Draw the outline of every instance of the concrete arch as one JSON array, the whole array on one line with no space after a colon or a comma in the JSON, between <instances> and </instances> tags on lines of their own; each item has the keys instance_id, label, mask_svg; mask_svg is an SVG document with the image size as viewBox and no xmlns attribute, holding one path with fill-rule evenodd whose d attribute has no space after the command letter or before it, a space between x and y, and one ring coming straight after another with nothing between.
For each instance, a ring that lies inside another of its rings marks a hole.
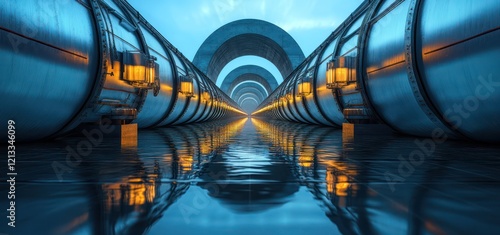
<instances>
[{"instance_id":1,"label":"concrete arch","mask_svg":"<svg viewBox=\"0 0 500 235\"><path fill-rule=\"evenodd\" d=\"M246 93L242 95L235 101L239 104L237 105L241 105L243 101L244 100L248 98L252 98L252 99L257 101L259 104L263 101L261 100L260 99L257 94L253 93Z\"/></svg>"},{"instance_id":2,"label":"concrete arch","mask_svg":"<svg viewBox=\"0 0 500 235\"><path fill-rule=\"evenodd\" d=\"M236 101L240 96L246 92L253 91L261 97L261 101L262 101L267 98L266 91L260 86L256 84L246 84L243 86L241 86L234 90L234 91L232 94L231 98Z\"/></svg>"},{"instance_id":3,"label":"concrete arch","mask_svg":"<svg viewBox=\"0 0 500 235\"><path fill-rule=\"evenodd\" d=\"M250 95L257 99L261 104L263 100L264 100L258 92L254 90L255 91L247 91L242 93L235 97L235 100L238 105L242 104L241 103L241 99L242 99L248 95Z\"/></svg>"},{"instance_id":4,"label":"concrete arch","mask_svg":"<svg viewBox=\"0 0 500 235\"><path fill-rule=\"evenodd\" d=\"M228 94L230 94L232 90L235 86L243 81L250 80L256 81L261 84L268 89L268 93L270 93L276 89L278 85L276 78L267 70L259 66L253 65L245 65L237 68L231 71L224 79L221 85L221 89Z\"/></svg>"},{"instance_id":5,"label":"concrete arch","mask_svg":"<svg viewBox=\"0 0 500 235\"><path fill-rule=\"evenodd\" d=\"M248 113L252 113L258 106L261 102L257 99L255 94L251 93L247 93L240 97L238 104L243 110L244 111Z\"/></svg>"},{"instance_id":6,"label":"concrete arch","mask_svg":"<svg viewBox=\"0 0 500 235\"><path fill-rule=\"evenodd\" d=\"M241 76L233 82L226 92L227 94L231 94L235 88L236 88L247 83L252 83L261 85L267 92L267 94L271 94L272 93L274 89L273 90L269 84L268 84L266 80L264 80L261 78L251 74L246 74Z\"/></svg>"},{"instance_id":7,"label":"concrete arch","mask_svg":"<svg viewBox=\"0 0 500 235\"><path fill-rule=\"evenodd\" d=\"M254 101L252 102L256 104L257 107L259 105L259 101L252 97L246 97L242 99L241 98L241 102L240 100L241 105L245 105L243 104L248 101Z\"/></svg>"},{"instance_id":8,"label":"concrete arch","mask_svg":"<svg viewBox=\"0 0 500 235\"><path fill-rule=\"evenodd\" d=\"M240 103L240 107L246 112L249 113L253 112L257 108L260 103L258 101L251 97L247 97L243 99L242 99Z\"/></svg>"},{"instance_id":9,"label":"concrete arch","mask_svg":"<svg viewBox=\"0 0 500 235\"><path fill-rule=\"evenodd\" d=\"M246 95L251 95L255 97L259 102L261 102L265 100L265 98L262 98L262 96L259 91L254 88L250 88L248 87L236 94L233 100L239 105L242 98L242 97L246 97Z\"/></svg>"},{"instance_id":10,"label":"concrete arch","mask_svg":"<svg viewBox=\"0 0 500 235\"><path fill-rule=\"evenodd\" d=\"M273 91L269 92L269 91L266 87L259 83L255 81L251 80L247 80L239 83L232 89L229 92L230 97L232 96L234 92L240 88L248 86L255 87L253 86L258 87L262 88L263 94L267 97Z\"/></svg>"},{"instance_id":11,"label":"concrete arch","mask_svg":"<svg viewBox=\"0 0 500 235\"><path fill-rule=\"evenodd\" d=\"M197 52L193 60L194 64L211 79L216 82L219 74L226 64L232 60L241 56L250 55L259 56L268 60L276 66L285 79L305 58L303 52L297 43L289 34L279 27L271 23L265 21L253 19L244 19L231 22L221 27L215 31L206 39Z\"/></svg>"}]
</instances>

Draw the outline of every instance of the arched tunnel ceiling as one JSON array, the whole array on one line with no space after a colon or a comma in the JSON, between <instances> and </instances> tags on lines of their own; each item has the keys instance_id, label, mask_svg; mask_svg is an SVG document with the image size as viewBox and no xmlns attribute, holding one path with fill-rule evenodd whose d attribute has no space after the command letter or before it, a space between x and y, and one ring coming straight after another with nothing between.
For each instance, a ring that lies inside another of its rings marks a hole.
<instances>
[{"instance_id":1,"label":"arched tunnel ceiling","mask_svg":"<svg viewBox=\"0 0 500 235\"><path fill-rule=\"evenodd\" d=\"M225 77L220 89L228 94L230 94L232 90L240 83L244 81L251 80L259 83L263 85L268 91L270 93L276 89L278 85L278 83L276 79L270 72L263 68L259 66L253 65L244 65L246 66L241 66L237 68L232 71Z\"/></svg>"},{"instance_id":2,"label":"arched tunnel ceiling","mask_svg":"<svg viewBox=\"0 0 500 235\"><path fill-rule=\"evenodd\" d=\"M251 98L255 100L260 104L263 101L261 100L260 100L259 96L256 94L252 92L248 93L246 93L239 97L237 101L240 106L241 102L247 98Z\"/></svg>"},{"instance_id":3,"label":"arched tunnel ceiling","mask_svg":"<svg viewBox=\"0 0 500 235\"><path fill-rule=\"evenodd\" d=\"M232 60L241 56L250 55L260 56L269 60L276 66L284 78L288 76L305 58L301 49L297 43L289 34L279 27L275 25L265 21L253 19L245 19L229 23L221 27L209 36L200 47L195 56L193 62L202 72L206 73L209 78L216 82L219 74L226 64Z\"/></svg>"},{"instance_id":4,"label":"arched tunnel ceiling","mask_svg":"<svg viewBox=\"0 0 500 235\"><path fill-rule=\"evenodd\" d=\"M248 113L252 113L257 107L261 103L250 97L247 97L240 101L241 105L241 106L244 111Z\"/></svg>"},{"instance_id":5,"label":"arched tunnel ceiling","mask_svg":"<svg viewBox=\"0 0 500 235\"><path fill-rule=\"evenodd\" d=\"M262 101L263 100L259 100L258 96L256 94L252 93L244 93L237 101L238 105L240 105L240 106L245 112L250 113L254 111Z\"/></svg>"},{"instance_id":6,"label":"arched tunnel ceiling","mask_svg":"<svg viewBox=\"0 0 500 235\"><path fill-rule=\"evenodd\" d=\"M272 93L273 89L271 87L267 82L267 81L253 74L245 74L241 76L236 80L233 83L229 88L226 93L229 94L233 93L233 90L241 86L245 86L249 84L257 84L264 88L266 91L268 95Z\"/></svg>"},{"instance_id":7,"label":"arched tunnel ceiling","mask_svg":"<svg viewBox=\"0 0 500 235\"><path fill-rule=\"evenodd\" d=\"M242 105L242 106L246 103L244 102L248 102L250 101L254 104L258 106L259 102L258 100L253 97L249 96L245 96L247 97L242 97L240 101L240 102Z\"/></svg>"},{"instance_id":8,"label":"arched tunnel ceiling","mask_svg":"<svg viewBox=\"0 0 500 235\"><path fill-rule=\"evenodd\" d=\"M246 86L241 86L234 90L234 91L232 94L231 98L236 101L243 95L246 93L253 93L259 96L259 100L262 102L263 100L267 98L267 96L264 89L258 85L256 84L250 84Z\"/></svg>"}]
</instances>

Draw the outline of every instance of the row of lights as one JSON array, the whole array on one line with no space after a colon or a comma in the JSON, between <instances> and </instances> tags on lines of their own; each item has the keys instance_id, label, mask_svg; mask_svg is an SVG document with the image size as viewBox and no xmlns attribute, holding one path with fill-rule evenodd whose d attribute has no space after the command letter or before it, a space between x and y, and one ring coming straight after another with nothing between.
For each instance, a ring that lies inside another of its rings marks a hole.
<instances>
[{"instance_id":1,"label":"row of lights","mask_svg":"<svg viewBox=\"0 0 500 235\"><path fill-rule=\"evenodd\" d=\"M339 89L347 85L355 76L355 57L345 56L341 56L327 63L326 82L326 87L329 89ZM185 76L181 76L181 84L179 92L189 97L194 97L194 88L193 84L194 74L189 74ZM306 97L312 93L312 74L308 74L301 79L301 80L298 84L298 90L297 94L301 97ZM211 97L209 91L202 91L202 98L205 102L209 101ZM274 105L270 105L254 113L255 114L272 109L274 107L276 107L277 103ZM287 94L285 97L281 97L283 103L293 98L291 94ZM239 110L231 107L233 111L240 112Z\"/></svg>"},{"instance_id":2,"label":"row of lights","mask_svg":"<svg viewBox=\"0 0 500 235\"><path fill-rule=\"evenodd\" d=\"M341 56L331 60L327 65L326 78L326 88L334 90L340 89L348 85L350 81L355 81L356 75L356 57L350 56ZM297 85L297 93L298 97L306 97L312 93L312 74L308 72L308 74L302 77L300 81ZM256 114L270 110L276 107L279 103L275 102L253 113ZM279 99L284 103L288 101L293 101L293 95L287 94Z\"/></svg>"},{"instance_id":3,"label":"row of lights","mask_svg":"<svg viewBox=\"0 0 500 235\"><path fill-rule=\"evenodd\" d=\"M123 73L120 77L120 79L126 82L134 87L142 89L152 89L154 96L158 96L160 89L159 69L159 65L160 64L156 63L157 58L153 56L149 56L141 52L137 51L126 51L119 54L123 67ZM114 77L114 73L119 71L114 71L108 74ZM121 68L118 65L117 68Z\"/></svg>"},{"instance_id":4,"label":"row of lights","mask_svg":"<svg viewBox=\"0 0 500 235\"><path fill-rule=\"evenodd\" d=\"M123 65L123 76L120 76L120 79L137 88L146 89L152 89L154 96L157 96L160 90L159 65L155 62L157 58L153 56L149 56L141 52L135 51L127 51L120 54ZM180 77L180 86L178 92L190 98L195 97L194 90L194 83L195 75L189 72L188 74ZM207 103L213 101L215 106L219 106L234 112L245 115L247 114L231 106L224 102L218 97L212 98L210 92L204 88L200 96L202 100Z\"/></svg>"},{"instance_id":5,"label":"row of lights","mask_svg":"<svg viewBox=\"0 0 500 235\"><path fill-rule=\"evenodd\" d=\"M180 93L188 97L195 97L194 92L194 83L193 85L194 75L192 74L187 74L189 75L181 76L180 79L180 83L181 81L179 92ZM234 107L229 105L226 103L221 101L221 99L215 96L214 100L214 104L216 104L216 105L220 103L220 107L227 109L231 111L245 115L247 114ZM205 90L201 92L201 97L203 101L208 102L210 101L212 97L211 97L210 93L206 90Z\"/></svg>"},{"instance_id":6,"label":"row of lights","mask_svg":"<svg viewBox=\"0 0 500 235\"><path fill-rule=\"evenodd\" d=\"M335 59L330 61L327 65L326 78L326 87L329 89L340 89L343 87L347 86L349 82L355 80L355 57L349 56L340 56ZM312 76L313 75L309 74L303 78L298 84L298 95L304 97L312 93L312 83L311 85Z\"/></svg>"}]
</instances>

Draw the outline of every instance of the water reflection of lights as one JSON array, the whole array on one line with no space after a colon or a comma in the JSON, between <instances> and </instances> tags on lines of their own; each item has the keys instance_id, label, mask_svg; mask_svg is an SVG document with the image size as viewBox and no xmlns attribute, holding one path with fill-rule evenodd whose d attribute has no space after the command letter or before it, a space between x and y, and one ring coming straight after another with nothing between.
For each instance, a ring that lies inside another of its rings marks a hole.
<instances>
[{"instance_id":1,"label":"water reflection of lights","mask_svg":"<svg viewBox=\"0 0 500 235\"><path fill-rule=\"evenodd\" d=\"M312 167L315 156L314 158L314 149L310 148L304 148L301 152L300 150L298 161L300 165L301 166L307 168Z\"/></svg>"},{"instance_id":2,"label":"water reflection of lights","mask_svg":"<svg viewBox=\"0 0 500 235\"><path fill-rule=\"evenodd\" d=\"M192 170L193 158L193 154L186 153L184 154L180 154L179 157L179 166L180 166L182 171L190 171Z\"/></svg>"},{"instance_id":3,"label":"water reflection of lights","mask_svg":"<svg viewBox=\"0 0 500 235\"><path fill-rule=\"evenodd\" d=\"M338 160L342 157L342 153L338 148L337 151L332 151L331 146L321 146L322 138L336 133L330 131L326 128L321 129L314 126L300 125L282 122L268 122L254 118L252 118L252 123L254 124L264 140L270 142L275 149L292 160L298 163L301 178L315 180L320 172L324 172L324 177L326 184L325 195L333 200L338 197L346 197L354 195L358 185L352 183L352 179L357 175L356 169L348 165L345 160Z\"/></svg>"},{"instance_id":4,"label":"water reflection of lights","mask_svg":"<svg viewBox=\"0 0 500 235\"><path fill-rule=\"evenodd\" d=\"M348 149L342 147L342 135L327 128L280 122L255 120L251 122L260 125L255 132L245 120L237 120L233 130L222 123L212 123L143 131L137 147L126 151L116 150L104 143L104 148L96 148L93 156L88 156L74 174L65 173L65 184L35 184L21 188L19 208L22 221L29 221L29 226L19 227L19 234L35 234L39 231L48 231L44 234L145 234L149 231L156 231L150 234L163 234L166 226L188 229L198 226L206 226L205 222L222 213L230 213L233 217L250 216L281 211L297 218L328 219L337 226L341 234L391 234L416 233L412 228L418 228L422 233L445 234L497 234L500 229L493 219L498 218L499 203L495 198L498 193L498 161L493 156L498 153L498 148L472 146L464 147L450 142L436 147L437 156L418 168L406 183L398 184L394 193L387 184L382 172L398 170L397 155L409 155L414 149L413 139L377 139L367 143L351 144ZM24 175L28 181L55 181L51 166L52 161L64 161L65 155L59 154L60 146L56 144L43 155L45 161L25 161L23 167L28 174ZM177 205L190 202L199 186L206 195L207 202L213 202L205 214L193 215L190 226L178 222L180 216ZM303 202L304 197L308 202L290 210L292 203ZM316 213L309 217L306 210L317 208ZM34 214L48 214L31 220ZM259 217L271 222L273 218L264 216ZM224 226L231 226L230 222L223 221ZM485 160L469 161L478 157ZM457 156L468 159L461 161ZM24 152L23 159L29 158ZM322 211L315 204L320 204ZM244 132L237 131L242 127Z\"/></svg>"},{"instance_id":5,"label":"water reflection of lights","mask_svg":"<svg viewBox=\"0 0 500 235\"><path fill-rule=\"evenodd\" d=\"M357 177L357 173L355 169L346 165L344 161L341 162L331 159L322 162L327 166L326 180L328 192L335 195L339 197L345 197L350 195L354 195L357 188L357 184L351 184L352 178ZM319 155L320 159L325 156Z\"/></svg>"},{"instance_id":6,"label":"water reflection of lights","mask_svg":"<svg viewBox=\"0 0 500 235\"><path fill-rule=\"evenodd\" d=\"M178 132L170 133L161 133L167 136L168 141L174 141L176 148L175 153L168 153L163 155L163 159L167 162L174 161L178 167L179 174L188 174L192 171L200 167L199 165L195 167L195 164L202 164L207 163L210 157L217 151L222 149L229 144L234 136L241 132L242 128L248 120L246 118L227 123L216 122L204 124L202 128L198 128L196 124L191 127L185 127L173 128Z\"/></svg>"},{"instance_id":7,"label":"water reflection of lights","mask_svg":"<svg viewBox=\"0 0 500 235\"><path fill-rule=\"evenodd\" d=\"M240 135L233 139L229 146L218 154L211 161L204 170L205 173L199 177L204 180L197 185L207 190L209 196L218 200L227 208L238 213L254 213L268 210L271 208L275 208L287 203L294 194L298 191L299 185L295 180L291 164L287 163L284 159L276 155L275 147L268 145L267 141L262 141L262 139L272 138L272 134L276 135L280 133L276 129L273 133L269 133L259 127L255 129L250 125L243 127L249 119L245 119L244 122L238 123L239 127L245 129L245 135ZM255 119L250 119L254 127L256 127ZM261 133L260 130L265 131Z\"/></svg>"},{"instance_id":8,"label":"water reflection of lights","mask_svg":"<svg viewBox=\"0 0 500 235\"><path fill-rule=\"evenodd\" d=\"M124 203L130 206L140 206L146 204L151 204L156 196L157 190L157 180L159 175L149 175L152 177L131 177L123 179L121 182L109 184L105 184L101 187L105 193L105 202L106 206L110 211L112 206L118 206L124 204Z\"/></svg>"},{"instance_id":9,"label":"water reflection of lights","mask_svg":"<svg viewBox=\"0 0 500 235\"><path fill-rule=\"evenodd\" d=\"M247 121L246 117L229 123L215 122L204 125L178 128L174 127L170 129L151 131L155 140L162 139L166 142L164 151L160 156L162 168L159 160L154 156L142 158L141 161L133 161L140 165L140 170L111 183L101 184L103 209L103 219L111 221L113 225L102 230L103 234L129 227L133 228L136 224L144 223L150 225L181 196L188 190L191 184L188 182L200 174L203 167L207 164L217 151L222 151L242 129ZM144 231L139 229L137 235ZM150 159L155 161L150 163Z\"/></svg>"}]
</instances>

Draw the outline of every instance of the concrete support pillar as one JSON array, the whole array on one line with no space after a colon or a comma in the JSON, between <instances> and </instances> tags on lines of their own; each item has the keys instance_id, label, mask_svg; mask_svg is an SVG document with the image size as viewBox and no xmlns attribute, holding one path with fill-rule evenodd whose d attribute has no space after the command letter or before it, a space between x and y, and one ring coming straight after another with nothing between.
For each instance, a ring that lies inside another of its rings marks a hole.
<instances>
[{"instance_id":1,"label":"concrete support pillar","mask_svg":"<svg viewBox=\"0 0 500 235\"><path fill-rule=\"evenodd\" d=\"M131 124L127 124L115 125L113 129L113 132L108 136L113 137L117 137L121 140L120 141L121 148L136 148L137 146L138 134L138 126L135 122Z\"/></svg>"}]
</instances>

